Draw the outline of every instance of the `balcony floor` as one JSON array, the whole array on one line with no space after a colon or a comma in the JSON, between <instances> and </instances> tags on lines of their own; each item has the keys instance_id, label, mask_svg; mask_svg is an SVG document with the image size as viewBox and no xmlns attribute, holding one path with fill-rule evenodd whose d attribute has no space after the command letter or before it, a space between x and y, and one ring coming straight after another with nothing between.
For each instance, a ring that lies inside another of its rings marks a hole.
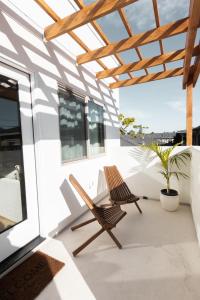
<instances>
[{"instance_id":1,"label":"balcony floor","mask_svg":"<svg viewBox=\"0 0 200 300\"><path fill-rule=\"evenodd\" d=\"M85 249L80 254L77 258L71 257L71 252L78 246L99 229L99 225L95 223L90 224L72 233L69 229L64 231L56 238L45 242L39 249L53 256L66 262L66 266L57 274L52 282L40 295L37 299L40 300L46 299L51 300L63 299L78 300L102 299L107 300L128 299L141 300L166 300L171 299L180 300L200 300L200 250L197 241L190 208L189 206L181 205L177 212L170 213L161 209L159 201L147 200L141 200L140 203L143 213L141 216L134 205L128 205L124 207L128 214L118 225L113 231L123 246L123 250L118 250L108 235L104 233ZM91 213L86 213L78 222L91 217Z\"/></svg>"}]
</instances>

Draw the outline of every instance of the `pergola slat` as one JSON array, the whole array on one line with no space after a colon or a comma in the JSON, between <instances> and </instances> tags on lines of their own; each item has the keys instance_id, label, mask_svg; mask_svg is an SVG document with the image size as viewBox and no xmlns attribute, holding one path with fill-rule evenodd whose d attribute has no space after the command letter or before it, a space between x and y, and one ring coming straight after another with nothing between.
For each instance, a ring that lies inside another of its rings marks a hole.
<instances>
[{"instance_id":1,"label":"pergola slat","mask_svg":"<svg viewBox=\"0 0 200 300\"><path fill-rule=\"evenodd\" d=\"M150 30L146 32L139 34L137 34L127 39L124 39L119 42L114 43L110 45L103 47L100 48L78 56L77 59L78 64L81 64L107 56L112 55L116 53L122 52L130 49L133 48L153 42L182 33L186 32L188 28L188 18L184 18L184 19L179 20L162 26L158 28Z\"/></svg>"},{"instance_id":2,"label":"pergola slat","mask_svg":"<svg viewBox=\"0 0 200 300\"><path fill-rule=\"evenodd\" d=\"M186 44L185 48L186 50L186 54L184 62L184 67L183 84L183 88L186 88L186 85L189 78L190 67L191 63L192 53L195 43L195 41L197 30L200 24L200 0L191 0L190 3L189 17L188 30L186 38Z\"/></svg>"},{"instance_id":3,"label":"pergola slat","mask_svg":"<svg viewBox=\"0 0 200 300\"><path fill-rule=\"evenodd\" d=\"M157 28L138 34L133 35L132 30L125 13L123 7L139 0L98 0L91 4L86 6L82 0L74 0L80 10L62 19L52 10L44 0L35 0L35 2L56 22L46 28L44 34L47 41L64 33L67 33L87 52L77 57L78 65L95 60L104 70L95 74L98 79L109 77L113 77L116 81L109 85L113 88L124 86L172 77L181 75L183 72L183 87L185 88L188 83L192 81L194 87L199 77L200 69L200 46L194 46L197 30L200 25L200 0L190 0L190 8L189 17L161 26L159 16L157 0L152 0L156 26ZM95 20L110 13L117 10L129 36L130 37L115 43L111 43ZM88 23L91 24L102 39L106 45L98 49L91 50L72 30ZM163 43L163 39L186 32L187 30L186 48L168 53L164 53ZM157 41L159 42L161 55L149 58L143 58L141 53L139 47ZM140 61L135 62L125 65L119 53L130 49L135 49ZM104 57L114 55L121 66L110 69L100 59ZM178 68L166 71L166 63L175 61L184 59L184 68ZM165 71L149 75L147 68L156 66L163 65ZM131 72L144 69L147 75L134 78ZM121 81L115 76L127 73L131 79ZM191 60L192 56L197 56L194 64L191 68Z\"/></svg>"},{"instance_id":4,"label":"pergola slat","mask_svg":"<svg viewBox=\"0 0 200 300\"><path fill-rule=\"evenodd\" d=\"M92 21L90 24L92 25L95 30L99 35L106 45L107 45L111 44L108 38L104 33L99 25L96 21ZM79 8L80 9L84 8L85 5L84 4L82 0L74 0L74 1L77 5ZM120 65L123 65L124 63L121 57L117 54L115 54L115 57L117 61L118 61ZM132 77L131 73L128 73L129 77L132 78Z\"/></svg>"},{"instance_id":5,"label":"pergola slat","mask_svg":"<svg viewBox=\"0 0 200 300\"><path fill-rule=\"evenodd\" d=\"M152 0L153 2L153 6L155 18L157 28L161 27L160 26L160 21L158 9L157 0ZM159 42L161 54L164 54L164 49L163 45L162 40L159 40ZM164 71L166 71L166 66L167 65L163 64Z\"/></svg>"},{"instance_id":6,"label":"pergola slat","mask_svg":"<svg viewBox=\"0 0 200 300\"><path fill-rule=\"evenodd\" d=\"M129 4L130 4L135 2L139 0L99 0L89 5L85 6L81 10L74 13L46 27L44 31L44 35L47 41L48 41L70 31L75 29L88 23L94 20L104 16L111 13L116 10Z\"/></svg>"},{"instance_id":7,"label":"pergola slat","mask_svg":"<svg viewBox=\"0 0 200 300\"><path fill-rule=\"evenodd\" d=\"M135 77L131 79L124 80L113 83L112 83L108 86L112 89L122 87L126 87L131 85L145 83L147 82L159 80L172 77L179 76L183 74L183 68L174 68L176 69L171 69L164 72L160 72L147 75L139 77Z\"/></svg>"},{"instance_id":8,"label":"pergola slat","mask_svg":"<svg viewBox=\"0 0 200 300\"><path fill-rule=\"evenodd\" d=\"M59 21L60 19L60 18L51 8L44 0L34 0L54 21ZM72 31L68 33L86 52L90 51L90 50L86 44ZM97 62L104 70L108 69L104 63L100 60L97 60ZM117 82L118 80L118 78L114 77L113 77Z\"/></svg>"},{"instance_id":9,"label":"pergola slat","mask_svg":"<svg viewBox=\"0 0 200 300\"><path fill-rule=\"evenodd\" d=\"M125 12L123 8L122 8L118 10L119 14L124 25L129 36L130 37L134 36L133 35L133 33L130 25L129 24L128 20L126 16ZM144 59L143 58L139 48L137 47L136 46L135 50L140 60ZM148 71L149 70L145 69L146 74L148 75Z\"/></svg>"},{"instance_id":10,"label":"pergola slat","mask_svg":"<svg viewBox=\"0 0 200 300\"><path fill-rule=\"evenodd\" d=\"M103 79L103 78L115 76L129 72L137 71L145 68L157 66L166 63L180 60L185 58L185 49L182 49L178 50L153 57L144 59L143 60L131 63L114 68L103 71L98 72L95 76L99 79ZM199 46L196 46L193 50L192 56L195 56L200 55L200 50Z\"/></svg>"}]
</instances>

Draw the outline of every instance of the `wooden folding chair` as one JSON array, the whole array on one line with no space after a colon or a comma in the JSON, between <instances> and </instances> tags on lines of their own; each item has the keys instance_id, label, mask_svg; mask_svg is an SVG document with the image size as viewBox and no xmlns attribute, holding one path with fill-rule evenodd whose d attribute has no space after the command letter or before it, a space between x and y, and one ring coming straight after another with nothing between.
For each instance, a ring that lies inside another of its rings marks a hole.
<instances>
[{"instance_id":1,"label":"wooden folding chair","mask_svg":"<svg viewBox=\"0 0 200 300\"><path fill-rule=\"evenodd\" d=\"M105 176L107 184L109 190L110 198L112 205L121 205L130 203L134 203L141 214L142 212L137 202L140 198L131 193L131 192L127 185L124 181L116 166L114 165L112 166L105 166L104 169Z\"/></svg>"},{"instance_id":2,"label":"wooden folding chair","mask_svg":"<svg viewBox=\"0 0 200 300\"><path fill-rule=\"evenodd\" d=\"M111 231L116 225L126 214L126 212L122 211L120 207L121 206L114 206L107 208L100 207L96 206L88 195L73 175L69 175L69 179L71 183L85 202L88 207L91 211L94 216L94 218L88 220L82 223L72 227L71 228L72 231L77 229L90 223L96 221L100 224L102 228L79 247L74 251L73 252L74 257L101 234L105 231L106 231L118 247L119 249L123 248L117 239Z\"/></svg>"}]
</instances>

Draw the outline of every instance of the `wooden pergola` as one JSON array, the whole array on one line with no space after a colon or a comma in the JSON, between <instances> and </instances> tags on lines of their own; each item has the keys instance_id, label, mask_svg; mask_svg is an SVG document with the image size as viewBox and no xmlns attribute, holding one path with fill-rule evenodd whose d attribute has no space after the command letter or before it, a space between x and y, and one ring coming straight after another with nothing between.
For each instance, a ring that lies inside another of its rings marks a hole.
<instances>
[{"instance_id":1,"label":"wooden pergola","mask_svg":"<svg viewBox=\"0 0 200 300\"><path fill-rule=\"evenodd\" d=\"M157 0L152 0L156 26L156 28L150 30L139 34L134 34L127 18L124 7L140 0L98 0L89 5L84 5L83 0L73 0L79 7L78 11L61 19L49 6L44 0L33 0L55 21L44 29L44 37L47 42L65 33L69 34L80 46L84 49L85 53L77 56L77 64L79 65L93 61L97 62L103 70L95 74L97 79L103 79L109 77L113 77L113 82L109 86L111 89L133 85L178 76L183 76L183 89L186 89L187 100L186 103L186 135L187 145L192 145L192 93L198 79L200 71L200 43L195 45L197 31L200 26L200 0L190 0L188 17L161 26L160 21ZM112 44L95 20L117 10L119 14L128 34L128 38L119 41ZM94 50L90 50L88 46L75 34L73 30L89 22L104 42L104 46ZM164 52L163 43L163 39L178 35L186 32L186 39L185 48L167 53ZM143 58L139 47L157 41L159 42L160 51L160 55L153 57ZM130 49L135 49L139 60L130 64L125 64L119 53ZM110 55L114 55L119 65L117 67L109 69L101 59ZM183 60L183 66L179 68L169 69L166 68L166 63L178 61ZM163 72L153 73L148 72L149 67L159 66L163 65ZM146 75L139 77L132 76L133 71L144 70ZM129 78L125 80L119 80L120 74L128 74ZM192 62L192 57L195 57L194 64Z\"/></svg>"}]
</instances>

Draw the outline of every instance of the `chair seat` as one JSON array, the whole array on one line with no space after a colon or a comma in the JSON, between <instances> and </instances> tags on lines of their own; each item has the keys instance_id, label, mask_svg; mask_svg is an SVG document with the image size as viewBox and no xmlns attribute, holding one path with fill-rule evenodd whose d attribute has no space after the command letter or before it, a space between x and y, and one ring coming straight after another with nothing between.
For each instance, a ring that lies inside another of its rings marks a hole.
<instances>
[{"instance_id":1,"label":"chair seat","mask_svg":"<svg viewBox=\"0 0 200 300\"><path fill-rule=\"evenodd\" d=\"M117 200L111 199L111 201L115 204L121 205L131 203L137 202L140 198L141 197L137 197L134 195L130 195L130 197L126 197L125 199L121 200Z\"/></svg>"},{"instance_id":2,"label":"chair seat","mask_svg":"<svg viewBox=\"0 0 200 300\"><path fill-rule=\"evenodd\" d=\"M98 214L101 225L105 226L108 228L113 228L126 214L126 212L122 210L121 210L120 206L116 205L108 208L94 206L94 213L97 214Z\"/></svg>"}]
</instances>

